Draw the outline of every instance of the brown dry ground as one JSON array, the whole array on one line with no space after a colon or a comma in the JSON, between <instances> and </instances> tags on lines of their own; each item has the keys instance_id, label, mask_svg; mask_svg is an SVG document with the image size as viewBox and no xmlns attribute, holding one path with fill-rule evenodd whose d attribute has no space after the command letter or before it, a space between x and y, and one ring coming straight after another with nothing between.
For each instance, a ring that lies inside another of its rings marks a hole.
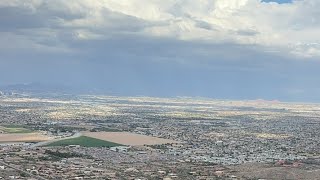
<instances>
[{"instance_id":1,"label":"brown dry ground","mask_svg":"<svg viewBox=\"0 0 320 180\"><path fill-rule=\"evenodd\" d=\"M38 133L24 133L20 134L16 133L17 134L0 134L0 143L17 142L37 142L46 141L50 139L48 137Z\"/></svg>"},{"instance_id":2,"label":"brown dry ground","mask_svg":"<svg viewBox=\"0 0 320 180\"><path fill-rule=\"evenodd\" d=\"M177 141L166 139L153 137L142 135L132 133L124 132L84 132L83 134L86 136L99 139L116 143L126 145L133 146L152 145L164 144L171 143L180 143Z\"/></svg>"},{"instance_id":3,"label":"brown dry ground","mask_svg":"<svg viewBox=\"0 0 320 180\"><path fill-rule=\"evenodd\" d=\"M238 177L242 179L257 179L276 180L315 180L320 179L320 170L317 170L309 171L302 168L296 167L275 167L271 165L268 165L256 163L250 163L246 164L240 165L230 168L236 172L237 173L232 173L234 174Z\"/></svg>"}]
</instances>

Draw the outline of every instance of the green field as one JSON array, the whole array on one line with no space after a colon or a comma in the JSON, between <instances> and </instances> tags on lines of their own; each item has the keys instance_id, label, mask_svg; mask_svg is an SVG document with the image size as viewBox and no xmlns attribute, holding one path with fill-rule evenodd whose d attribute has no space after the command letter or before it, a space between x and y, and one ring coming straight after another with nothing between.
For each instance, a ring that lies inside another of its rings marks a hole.
<instances>
[{"instance_id":1,"label":"green field","mask_svg":"<svg viewBox=\"0 0 320 180\"><path fill-rule=\"evenodd\" d=\"M31 130L23 127L22 126L12 125L6 125L4 126L0 126L0 131L3 131L5 133L10 133L8 134L15 133L30 133L35 132Z\"/></svg>"},{"instance_id":2,"label":"green field","mask_svg":"<svg viewBox=\"0 0 320 180\"><path fill-rule=\"evenodd\" d=\"M79 145L83 147L108 147L121 146L123 145L111 142L101 140L85 136L81 136L81 137L70 139L63 140L52 143L46 146L64 146L75 145Z\"/></svg>"}]
</instances>

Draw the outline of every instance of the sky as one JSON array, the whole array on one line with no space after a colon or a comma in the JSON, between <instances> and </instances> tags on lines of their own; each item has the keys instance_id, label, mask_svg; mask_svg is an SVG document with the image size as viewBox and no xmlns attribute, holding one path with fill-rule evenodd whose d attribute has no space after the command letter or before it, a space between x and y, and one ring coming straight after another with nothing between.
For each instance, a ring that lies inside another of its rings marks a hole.
<instances>
[{"instance_id":1,"label":"sky","mask_svg":"<svg viewBox=\"0 0 320 180\"><path fill-rule=\"evenodd\" d=\"M288 101L320 102L320 0L282 0L276 1L260 0L104 0L0 0L0 86L16 84L37 83L68 87L82 93L93 92L105 94L114 94L128 96L147 96L172 97L179 96L206 97L222 99L262 99Z\"/></svg>"},{"instance_id":2,"label":"sky","mask_svg":"<svg viewBox=\"0 0 320 180\"><path fill-rule=\"evenodd\" d=\"M263 2L276 2L280 4L287 3L292 3L292 0L263 0Z\"/></svg>"}]
</instances>

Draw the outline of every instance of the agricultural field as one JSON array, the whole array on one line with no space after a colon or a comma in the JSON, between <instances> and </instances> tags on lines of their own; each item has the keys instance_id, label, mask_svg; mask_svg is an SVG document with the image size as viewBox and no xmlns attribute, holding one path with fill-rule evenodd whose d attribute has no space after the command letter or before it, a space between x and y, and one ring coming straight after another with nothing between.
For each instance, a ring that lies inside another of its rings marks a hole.
<instances>
[{"instance_id":1,"label":"agricultural field","mask_svg":"<svg viewBox=\"0 0 320 180\"><path fill-rule=\"evenodd\" d=\"M98 139L90 137L84 136L79 137L70 139L67 139L51 143L46 146L64 146L75 145L79 145L83 147L108 147L121 146L123 145L111 142Z\"/></svg>"},{"instance_id":2,"label":"agricultural field","mask_svg":"<svg viewBox=\"0 0 320 180\"><path fill-rule=\"evenodd\" d=\"M22 126L10 125L3 125L5 126L0 126L0 133L10 133L8 134L17 133L30 133L35 132L31 130L23 127Z\"/></svg>"},{"instance_id":3,"label":"agricultural field","mask_svg":"<svg viewBox=\"0 0 320 180\"><path fill-rule=\"evenodd\" d=\"M46 141L50 140L50 138L41 134L37 133L12 133L10 134L0 134L0 143L5 143L22 142L39 142Z\"/></svg>"},{"instance_id":4,"label":"agricultural field","mask_svg":"<svg viewBox=\"0 0 320 180\"><path fill-rule=\"evenodd\" d=\"M137 134L125 132L85 132L84 135L90 137L106 141L132 146L152 145L169 144L173 144L180 143L180 142L172 140L160 138Z\"/></svg>"}]
</instances>

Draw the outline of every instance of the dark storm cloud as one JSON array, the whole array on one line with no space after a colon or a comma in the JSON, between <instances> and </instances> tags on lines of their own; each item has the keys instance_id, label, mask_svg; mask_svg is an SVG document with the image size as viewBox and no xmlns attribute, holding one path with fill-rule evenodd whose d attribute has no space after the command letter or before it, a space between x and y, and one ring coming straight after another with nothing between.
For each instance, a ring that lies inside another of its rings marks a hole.
<instances>
[{"instance_id":1,"label":"dark storm cloud","mask_svg":"<svg viewBox=\"0 0 320 180\"><path fill-rule=\"evenodd\" d=\"M41 4L37 9L34 9L22 6L6 7L7 6L0 7L0 20L1 24L0 26L0 30L10 31L14 31L24 29L30 29L50 27L54 28L54 27L59 25L59 20L70 21L76 19L80 19L85 17L85 13L71 13L66 10L51 9L53 8L49 6L49 2Z\"/></svg>"},{"instance_id":2,"label":"dark storm cloud","mask_svg":"<svg viewBox=\"0 0 320 180\"><path fill-rule=\"evenodd\" d=\"M206 22L197 20L195 21L196 23L196 27L202 28L208 30L212 30L215 28L210 24Z\"/></svg>"},{"instance_id":3,"label":"dark storm cloud","mask_svg":"<svg viewBox=\"0 0 320 180\"><path fill-rule=\"evenodd\" d=\"M3 31L13 31L18 29L27 28L39 28L45 26L45 22L43 18L39 16L34 16L36 15L32 14L23 8L11 7L0 7L0 23L1 21L0 30Z\"/></svg>"},{"instance_id":4,"label":"dark storm cloud","mask_svg":"<svg viewBox=\"0 0 320 180\"><path fill-rule=\"evenodd\" d=\"M218 26L229 20L214 19L214 23L205 18L195 17L196 13L186 13L184 7L177 11L171 7L172 14L168 15L156 14L158 9L144 15L139 14L135 16L132 10L120 11L113 7L102 6L99 1L38 1L42 2L33 6L25 6L20 4L13 6L0 6L0 84L28 83L33 82L61 84L70 86L84 93L94 89L101 93L115 93L119 95L185 96L206 96L216 98L252 99L259 98L278 99L282 100L319 101L315 96L320 97L319 91L320 87L318 68L320 64L315 57L307 58L293 57L287 54L289 50L282 46L268 47L258 43L245 42L242 38L264 38L262 33L254 28L232 28L234 24L230 22L231 30L226 26ZM311 50L311 54L316 54L317 46L310 46L300 45ZM242 39L241 45L235 40ZM167 15L171 20L164 20ZM217 36L213 33L226 37Z\"/></svg>"},{"instance_id":5,"label":"dark storm cloud","mask_svg":"<svg viewBox=\"0 0 320 180\"><path fill-rule=\"evenodd\" d=\"M259 34L259 32L252 30L239 30L236 32L238 35L247 36L254 36L258 34Z\"/></svg>"}]
</instances>

